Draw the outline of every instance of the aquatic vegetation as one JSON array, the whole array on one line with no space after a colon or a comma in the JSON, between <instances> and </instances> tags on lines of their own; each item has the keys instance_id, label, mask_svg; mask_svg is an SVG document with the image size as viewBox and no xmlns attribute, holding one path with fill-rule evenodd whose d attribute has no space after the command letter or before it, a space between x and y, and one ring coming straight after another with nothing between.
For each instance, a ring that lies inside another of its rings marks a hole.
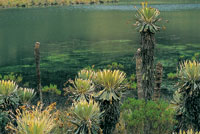
<instances>
[{"instance_id":1,"label":"aquatic vegetation","mask_svg":"<svg viewBox=\"0 0 200 134\"><path fill-rule=\"evenodd\" d=\"M97 134L101 133L100 122L100 117L102 116L102 112L100 112L99 104L90 99L89 101L83 100L78 101L80 102L75 102L71 108L69 116L70 116L70 122L75 126L73 131L74 131L75 134Z\"/></svg>"},{"instance_id":2,"label":"aquatic vegetation","mask_svg":"<svg viewBox=\"0 0 200 134\"><path fill-rule=\"evenodd\" d=\"M8 128L9 129L16 133L23 134L44 134L50 134L50 133L56 125L55 119L55 114L54 109L55 111L55 106L56 104L54 103L50 105L43 110L43 105L39 103L38 103L36 107L33 106L32 109L25 109L27 108L22 109L22 113L18 108L16 118L17 127L12 124L9 125Z\"/></svg>"},{"instance_id":3,"label":"aquatic vegetation","mask_svg":"<svg viewBox=\"0 0 200 134\"><path fill-rule=\"evenodd\" d=\"M76 78L75 81L69 80L69 82L71 85L63 90L66 91L66 94L71 93L72 93L74 98L77 101L81 101L79 100L85 99L89 101L90 95L91 97L93 90L94 92L94 85L91 80L87 79L89 80L79 79L81 78Z\"/></svg>"},{"instance_id":4,"label":"aquatic vegetation","mask_svg":"<svg viewBox=\"0 0 200 134\"><path fill-rule=\"evenodd\" d=\"M20 99L21 103L25 104L29 104L30 102L36 94L37 93L33 90L35 89L23 88L19 88L17 91L17 93Z\"/></svg>"},{"instance_id":5,"label":"aquatic vegetation","mask_svg":"<svg viewBox=\"0 0 200 134\"><path fill-rule=\"evenodd\" d=\"M97 83L103 87L103 90L99 91L96 96L96 97L100 104L100 110L105 112L102 117L101 126L102 129L104 134L110 134L115 129L115 125L116 125L119 119L120 115L120 104L121 90L124 88L123 83L126 77L126 75L125 73L118 70L104 70L96 72L95 80L96 82Z\"/></svg>"},{"instance_id":6,"label":"aquatic vegetation","mask_svg":"<svg viewBox=\"0 0 200 134\"><path fill-rule=\"evenodd\" d=\"M49 86L45 86L42 88L42 92L49 92L57 95L61 95L61 89L60 91L57 87L57 85L51 84Z\"/></svg>"}]
</instances>

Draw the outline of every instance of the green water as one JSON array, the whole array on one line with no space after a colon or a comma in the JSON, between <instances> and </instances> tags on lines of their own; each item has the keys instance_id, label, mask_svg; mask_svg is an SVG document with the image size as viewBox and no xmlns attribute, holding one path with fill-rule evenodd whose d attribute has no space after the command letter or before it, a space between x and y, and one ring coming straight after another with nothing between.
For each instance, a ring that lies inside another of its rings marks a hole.
<instances>
[{"instance_id":1,"label":"green water","mask_svg":"<svg viewBox=\"0 0 200 134\"><path fill-rule=\"evenodd\" d=\"M39 41L41 44L41 60L42 86L51 83L58 84L61 88L63 84L69 77L74 77L77 71L87 66L95 65L97 67L102 68L113 62L119 62L125 66L125 71L129 74L135 72L135 62L133 58L135 52L139 46L140 37L139 34L132 25L134 21L134 15L135 11L133 6L100 6L80 6L58 7L19 9L4 9L0 10L0 73L4 74L10 72L21 73L24 77L24 82L30 82L33 88L35 85L35 73L34 54L33 50L35 41ZM153 5L161 10L161 16L163 20L168 19L169 23L162 23L168 28L164 31L159 32L156 36L157 43L156 48L156 62L159 61L164 65L165 77L167 73L176 71L178 57L182 55L186 55L186 57L190 57L196 52L200 51L200 37L199 33L200 29L199 25L200 19L200 4L191 4L187 5L183 4L181 5Z\"/></svg>"}]
</instances>

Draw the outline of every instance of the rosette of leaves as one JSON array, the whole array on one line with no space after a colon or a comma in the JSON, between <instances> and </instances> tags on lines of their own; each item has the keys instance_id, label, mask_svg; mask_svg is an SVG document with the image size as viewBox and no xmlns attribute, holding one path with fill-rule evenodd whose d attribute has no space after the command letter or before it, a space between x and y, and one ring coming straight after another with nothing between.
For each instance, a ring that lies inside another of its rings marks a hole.
<instances>
[{"instance_id":1,"label":"rosette of leaves","mask_svg":"<svg viewBox=\"0 0 200 134\"><path fill-rule=\"evenodd\" d=\"M190 129L191 130L184 131L180 130L179 133L176 134L200 134L200 132L195 132L194 130Z\"/></svg>"},{"instance_id":2,"label":"rosette of leaves","mask_svg":"<svg viewBox=\"0 0 200 134\"><path fill-rule=\"evenodd\" d=\"M15 108L19 105L19 99L17 93L16 95L17 88L18 90L18 86L15 82L8 80L9 81L4 80L0 80L0 109L7 111L10 110L14 110L15 112Z\"/></svg>"},{"instance_id":3,"label":"rosette of leaves","mask_svg":"<svg viewBox=\"0 0 200 134\"><path fill-rule=\"evenodd\" d=\"M94 71L90 69L91 70L83 69L79 72L78 73L78 78L85 80L89 80L87 79L92 80L94 75L95 75L95 72Z\"/></svg>"},{"instance_id":4,"label":"rosette of leaves","mask_svg":"<svg viewBox=\"0 0 200 134\"><path fill-rule=\"evenodd\" d=\"M101 111L105 111L102 117L101 126L102 129L104 134L111 134L114 129L115 129L115 125L116 125L119 119L120 115L120 99L121 95L120 91L124 88L123 83L123 82L125 79L125 73L118 70L104 70L96 73L95 81L103 87L103 90L97 93L97 100L99 101L100 105L100 109Z\"/></svg>"},{"instance_id":5,"label":"rosette of leaves","mask_svg":"<svg viewBox=\"0 0 200 134\"><path fill-rule=\"evenodd\" d=\"M71 85L65 89L64 90L66 91L66 95L68 93L72 93L74 98L75 98L75 101L80 101L82 99L86 99L88 102L90 97L91 97L92 93L94 90L94 85L91 80L87 79L89 80L86 80L78 78L76 79L74 80L76 81L70 80L69 81L69 82Z\"/></svg>"},{"instance_id":6,"label":"rosette of leaves","mask_svg":"<svg viewBox=\"0 0 200 134\"><path fill-rule=\"evenodd\" d=\"M17 84L15 82L8 80L0 80L0 113L1 111L0 118L0 132L4 134L5 133L7 133L5 129L6 124L10 121L12 121L9 115L11 113L15 113L15 111L18 107L20 105L19 100L19 98L17 94L16 93L16 92L18 88Z\"/></svg>"},{"instance_id":7,"label":"rosette of leaves","mask_svg":"<svg viewBox=\"0 0 200 134\"><path fill-rule=\"evenodd\" d=\"M193 128L195 131L199 131L200 129L200 125L199 127L200 121L200 113L199 115L200 108L200 104L199 106L200 100L200 63L196 61L186 61L181 64L179 69L178 71L178 75L179 81L177 85L178 85L178 92L180 95L181 96L178 108L177 119L179 120L178 129L186 130L190 128L189 127Z\"/></svg>"},{"instance_id":8,"label":"rosette of leaves","mask_svg":"<svg viewBox=\"0 0 200 134\"><path fill-rule=\"evenodd\" d=\"M19 96L20 100L21 103L25 104L29 104L30 102L36 94L36 91L35 93L34 89L23 88L19 88L17 92Z\"/></svg>"},{"instance_id":9,"label":"rosette of leaves","mask_svg":"<svg viewBox=\"0 0 200 134\"><path fill-rule=\"evenodd\" d=\"M84 100L78 101L80 102L75 102L71 108L70 117L70 122L75 126L73 132L74 130L74 134L101 134L100 122L100 118L102 114L102 112L100 112L99 105L94 101L90 99L89 101Z\"/></svg>"},{"instance_id":10,"label":"rosette of leaves","mask_svg":"<svg viewBox=\"0 0 200 134\"><path fill-rule=\"evenodd\" d=\"M157 22L162 20L159 18L160 13L158 9L150 7L149 8L147 2L142 2L142 8L137 9L136 18L136 22L135 24L139 30L140 33L145 32L153 33L153 34L157 32L158 30L159 32L160 27L156 25L156 21Z\"/></svg>"},{"instance_id":11,"label":"rosette of leaves","mask_svg":"<svg viewBox=\"0 0 200 134\"><path fill-rule=\"evenodd\" d=\"M20 110L18 108L17 112L16 119L17 126L13 125L12 123L8 125L8 127L7 128L14 133L21 134L50 134L55 127L56 125L55 118L56 120L55 107L56 103L54 103L50 105L44 109L42 104L38 103L36 107L34 106L30 109L25 108L25 107Z\"/></svg>"},{"instance_id":12,"label":"rosette of leaves","mask_svg":"<svg viewBox=\"0 0 200 134\"><path fill-rule=\"evenodd\" d=\"M16 91L18 87L14 81L7 80L9 81L4 80L0 80L0 96L8 96L15 92Z\"/></svg>"}]
</instances>

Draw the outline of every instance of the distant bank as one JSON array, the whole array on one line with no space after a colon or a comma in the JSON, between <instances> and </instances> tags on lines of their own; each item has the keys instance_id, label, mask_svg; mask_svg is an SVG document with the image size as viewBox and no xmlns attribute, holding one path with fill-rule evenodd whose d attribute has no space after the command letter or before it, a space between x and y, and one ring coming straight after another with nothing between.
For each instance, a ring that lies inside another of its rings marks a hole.
<instances>
[{"instance_id":1,"label":"distant bank","mask_svg":"<svg viewBox=\"0 0 200 134\"><path fill-rule=\"evenodd\" d=\"M15 8L19 7L23 8L34 7L39 7L54 6L58 6L75 5L81 5L81 4L85 5L102 4L106 4L110 5L114 4L121 5L132 5L139 4L144 1L146 1L150 4L190 4L200 3L200 0L0 0L0 8Z\"/></svg>"}]
</instances>

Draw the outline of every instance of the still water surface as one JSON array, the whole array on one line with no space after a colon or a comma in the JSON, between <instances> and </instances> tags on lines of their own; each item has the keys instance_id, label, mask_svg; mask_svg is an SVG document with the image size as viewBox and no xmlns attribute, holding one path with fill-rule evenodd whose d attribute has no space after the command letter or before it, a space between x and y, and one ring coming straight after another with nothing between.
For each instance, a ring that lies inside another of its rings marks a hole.
<instances>
[{"instance_id":1,"label":"still water surface","mask_svg":"<svg viewBox=\"0 0 200 134\"><path fill-rule=\"evenodd\" d=\"M118 62L124 64L126 73L133 73L135 70L135 65L133 57L135 52L140 45L139 43L140 37L134 26L133 27L135 10L133 6L127 5L109 6L99 5L93 6L79 6L57 7L40 8L20 9L0 9L0 73L14 72L23 74L24 80L30 82L34 87L35 75L34 55L33 53L34 43L38 40L41 44L41 60L42 82L43 85L54 83L60 85L59 87L70 77L75 76L76 72L84 67L94 65L98 67L102 67L113 62ZM164 21L160 25L164 25L167 29L158 33L156 36L156 61L160 61L164 65L165 75L170 72L175 72L179 56L184 55L189 58L196 52L199 52L200 48L200 37L199 33L200 29L200 4L177 4L175 5L152 5L161 11L161 17L165 20L169 20L169 24Z\"/></svg>"}]
</instances>

